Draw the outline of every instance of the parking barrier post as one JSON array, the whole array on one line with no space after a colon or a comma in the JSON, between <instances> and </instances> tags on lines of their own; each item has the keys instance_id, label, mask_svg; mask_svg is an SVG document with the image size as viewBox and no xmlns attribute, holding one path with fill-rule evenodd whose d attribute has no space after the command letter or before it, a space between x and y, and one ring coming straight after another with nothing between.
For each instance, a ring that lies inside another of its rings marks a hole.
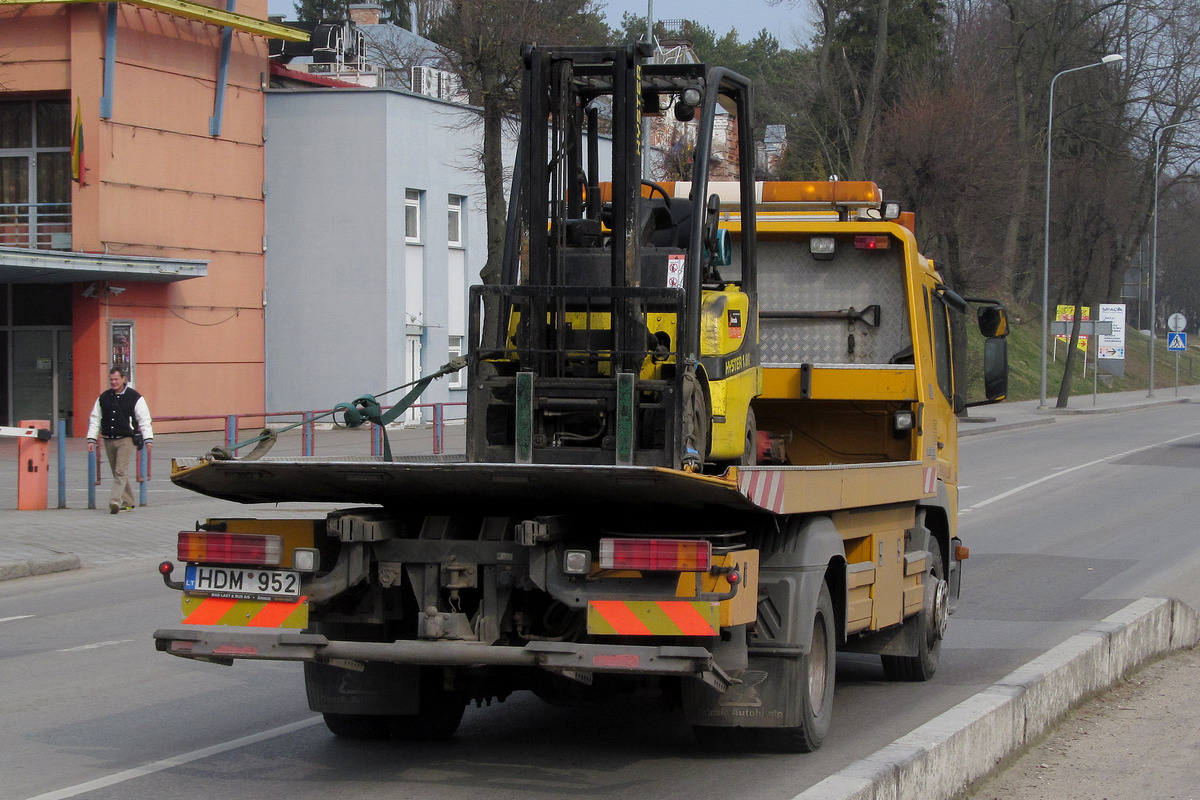
<instances>
[{"instance_id":1,"label":"parking barrier post","mask_svg":"<svg viewBox=\"0 0 1200 800\"><path fill-rule=\"evenodd\" d=\"M57 433L58 439L57 450L58 508L66 508L66 419L58 419L57 424Z\"/></svg>"}]
</instances>

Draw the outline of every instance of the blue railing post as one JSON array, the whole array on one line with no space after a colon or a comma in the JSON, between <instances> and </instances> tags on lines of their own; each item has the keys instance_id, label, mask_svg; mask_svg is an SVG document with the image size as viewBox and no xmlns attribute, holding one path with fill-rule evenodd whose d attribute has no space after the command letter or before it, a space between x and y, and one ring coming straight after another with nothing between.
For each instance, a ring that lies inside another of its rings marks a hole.
<instances>
[{"instance_id":1,"label":"blue railing post","mask_svg":"<svg viewBox=\"0 0 1200 800\"><path fill-rule=\"evenodd\" d=\"M56 435L58 439L57 446L58 508L66 508L66 423L65 419L58 419Z\"/></svg>"},{"instance_id":2,"label":"blue railing post","mask_svg":"<svg viewBox=\"0 0 1200 800\"><path fill-rule=\"evenodd\" d=\"M225 439L227 447L231 446L236 443L237 433L237 415L228 415L226 419Z\"/></svg>"},{"instance_id":3,"label":"blue railing post","mask_svg":"<svg viewBox=\"0 0 1200 800\"><path fill-rule=\"evenodd\" d=\"M302 456L310 456L314 455L315 449L315 425L312 412L304 412L303 415Z\"/></svg>"},{"instance_id":4,"label":"blue railing post","mask_svg":"<svg viewBox=\"0 0 1200 800\"><path fill-rule=\"evenodd\" d=\"M148 444L137 451L138 467L137 473L139 484L139 505L144 506L148 505L148 486L150 479L150 454L152 446Z\"/></svg>"},{"instance_id":5,"label":"blue railing post","mask_svg":"<svg viewBox=\"0 0 1200 800\"><path fill-rule=\"evenodd\" d=\"M98 455L101 444L97 442L95 452L89 451L86 454L87 459L88 485L88 509L96 509L96 493L95 488L98 482Z\"/></svg>"},{"instance_id":6,"label":"blue railing post","mask_svg":"<svg viewBox=\"0 0 1200 800\"><path fill-rule=\"evenodd\" d=\"M383 429L381 425L371 424L370 451L371 457L379 457L382 452Z\"/></svg>"}]
</instances>

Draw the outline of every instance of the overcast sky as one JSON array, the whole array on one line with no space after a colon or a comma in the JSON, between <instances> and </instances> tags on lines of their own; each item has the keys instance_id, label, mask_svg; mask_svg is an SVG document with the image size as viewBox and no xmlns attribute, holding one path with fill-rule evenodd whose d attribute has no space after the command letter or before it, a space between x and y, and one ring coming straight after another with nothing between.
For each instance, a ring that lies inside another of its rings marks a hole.
<instances>
[{"instance_id":1,"label":"overcast sky","mask_svg":"<svg viewBox=\"0 0 1200 800\"><path fill-rule=\"evenodd\" d=\"M658 0L653 0L652 11L655 19L690 19L722 35L735 28L742 42L751 41L763 27L774 35L782 47L789 49L796 47L794 28L801 29L801 40L807 39L807 20L809 5L805 0L791 0L772 6L763 0ZM610 27L618 27L625 11L645 18L649 9L648 0L599 0L603 5Z\"/></svg>"},{"instance_id":2,"label":"overcast sky","mask_svg":"<svg viewBox=\"0 0 1200 800\"><path fill-rule=\"evenodd\" d=\"M794 29L800 29L800 40L806 42L810 7L808 0L787 0L773 7L764 0L653 0L653 15L655 19L691 19L721 35L736 28L741 42L750 41L763 27L772 33L784 48L791 49L798 46ZM611 27L618 27L623 13L628 12L645 17L648 10L648 0L597 0L602 6ZM294 18L294 0L269 0L269 13Z\"/></svg>"}]
</instances>

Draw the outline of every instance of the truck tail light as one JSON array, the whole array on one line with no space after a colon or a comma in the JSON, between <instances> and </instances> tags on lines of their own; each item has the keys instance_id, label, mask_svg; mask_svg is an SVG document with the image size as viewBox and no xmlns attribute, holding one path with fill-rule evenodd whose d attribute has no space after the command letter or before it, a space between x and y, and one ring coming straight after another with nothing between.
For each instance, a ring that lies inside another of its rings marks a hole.
<instances>
[{"instance_id":1,"label":"truck tail light","mask_svg":"<svg viewBox=\"0 0 1200 800\"><path fill-rule=\"evenodd\" d=\"M218 563L275 566L281 564L282 550L282 537L277 535L239 534L192 531L181 531L178 535L178 560L188 562Z\"/></svg>"},{"instance_id":2,"label":"truck tail light","mask_svg":"<svg viewBox=\"0 0 1200 800\"><path fill-rule=\"evenodd\" d=\"M605 569L619 569L654 571L685 571L700 572L709 570L711 562L711 543L705 540L659 539L625 539L605 538L600 540L600 568Z\"/></svg>"},{"instance_id":3,"label":"truck tail light","mask_svg":"<svg viewBox=\"0 0 1200 800\"><path fill-rule=\"evenodd\" d=\"M854 243L855 249L865 249L869 250L886 249L890 248L890 238L886 235L859 235L855 237Z\"/></svg>"}]
</instances>

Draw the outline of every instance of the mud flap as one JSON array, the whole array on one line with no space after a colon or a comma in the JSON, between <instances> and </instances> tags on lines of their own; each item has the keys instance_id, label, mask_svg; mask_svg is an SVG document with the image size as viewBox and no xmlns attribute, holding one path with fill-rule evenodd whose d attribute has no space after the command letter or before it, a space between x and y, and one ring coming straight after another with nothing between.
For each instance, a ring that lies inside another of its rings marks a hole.
<instances>
[{"instance_id":1,"label":"mud flap","mask_svg":"<svg viewBox=\"0 0 1200 800\"><path fill-rule=\"evenodd\" d=\"M418 714L420 698L420 670L419 666L379 662L359 662L348 668L307 661L304 665L305 684L310 709L315 712L352 715L371 714L394 715Z\"/></svg>"},{"instance_id":2,"label":"mud flap","mask_svg":"<svg viewBox=\"0 0 1200 800\"><path fill-rule=\"evenodd\" d=\"M723 695L697 680L685 681L683 685L683 707L685 716L689 724L707 726L762 728L795 727L800 725L801 698L798 694L806 684L806 678L801 671L801 660L797 658L750 656L748 668L734 677L736 681Z\"/></svg>"}]
</instances>

